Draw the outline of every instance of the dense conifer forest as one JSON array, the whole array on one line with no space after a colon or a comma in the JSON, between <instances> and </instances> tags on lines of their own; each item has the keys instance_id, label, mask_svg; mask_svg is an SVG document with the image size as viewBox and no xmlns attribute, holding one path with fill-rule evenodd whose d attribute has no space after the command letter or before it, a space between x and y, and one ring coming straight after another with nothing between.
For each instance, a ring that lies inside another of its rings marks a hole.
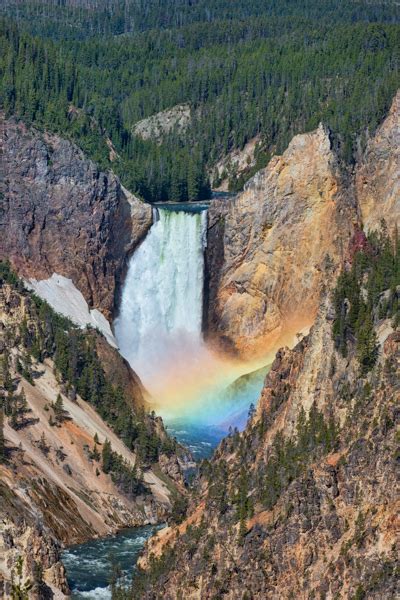
<instances>
[{"instance_id":1,"label":"dense conifer forest","mask_svg":"<svg viewBox=\"0 0 400 600\"><path fill-rule=\"evenodd\" d=\"M231 176L231 189L239 189L253 172L266 164L271 154L283 151L294 134L313 129L322 121L331 129L333 141L345 165L352 164L365 143L367 137L381 121L399 84L400 45L399 8L395 3L324 1L243 2L170 0L166 2L52 1L35 2L8 0L2 4L3 17L0 23L0 104L7 114L14 114L42 129L49 129L72 139L104 168L113 168L127 187L149 201L199 199L209 196L209 177L217 160L256 136L260 138L256 154L257 164L242 177ZM146 117L183 103L190 105L190 123L183 129L174 128L160 140L143 140L132 132L134 124ZM110 161L110 139L115 150Z\"/></svg>"}]
</instances>

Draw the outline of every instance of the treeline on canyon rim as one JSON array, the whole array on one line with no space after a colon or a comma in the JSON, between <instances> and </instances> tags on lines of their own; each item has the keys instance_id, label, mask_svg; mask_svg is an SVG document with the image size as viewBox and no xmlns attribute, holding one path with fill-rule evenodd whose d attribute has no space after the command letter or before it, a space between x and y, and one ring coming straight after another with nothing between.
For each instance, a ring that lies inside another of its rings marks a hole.
<instances>
[{"instance_id":1,"label":"treeline on canyon rim","mask_svg":"<svg viewBox=\"0 0 400 600\"><path fill-rule=\"evenodd\" d=\"M272 153L282 152L294 134L313 129L322 121L330 128L335 146L344 162L353 163L364 144L367 136L381 121L399 84L400 45L399 8L394 4L351 3L345 6L336 1L296 3L292 2L175 2L162 7L156 2L150 2L139 19L140 1L124 3L126 11L123 16L119 3L99 2L88 9L85 2L58 3L50 2L4 2L3 9L7 16L0 22L0 104L7 114L14 114L41 129L49 129L73 140L104 169L112 167L127 187L149 201L201 199L210 194L209 177L217 160L257 136L256 164L240 177L231 171L231 189L240 189L251 174L266 164ZM185 127L174 128L160 139L144 140L133 133L134 123L158 112L182 104L190 106L190 117ZM94 23L101 15L106 15L103 29L97 29ZM111 140L115 150L111 158L107 140ZM69 22L74 14L75 27Z\"/></svg>"}]
</instances>

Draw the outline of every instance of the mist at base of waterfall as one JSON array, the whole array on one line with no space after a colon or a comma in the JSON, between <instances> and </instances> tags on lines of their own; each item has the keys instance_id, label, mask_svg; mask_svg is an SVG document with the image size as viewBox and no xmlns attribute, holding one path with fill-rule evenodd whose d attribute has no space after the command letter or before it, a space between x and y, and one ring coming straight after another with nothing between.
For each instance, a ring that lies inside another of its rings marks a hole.
<instances>
[{"instance_id":1,"label":"mist at base of waterfall","mask_svg":"<svg viewBox=\"0 0 400 600\"><path fill-rule=\"evenodd\" d=\"M196 459L202 459L210 456L223 437L236 428L242 432L248 420L250 405L256 405L263 387L268 367L263 367L254 371L241 376L228 385L217 385L206 392L200 393L189 399L186 410L163 410L162 405L158 406L158 413L162 416L170 435L188 447Z\"/></svg>"},{"instance_id":2,"label":"mist at base of waterfall","mask_svg":"<svg viewBox=\"0 0 400 600\"><path fill-rule=\"evenodd\" d=\"M115 335L121 352L141 379L151 396L153 409L162 416L172 435L190 447L195 456L202 457L209 454L231 427L244 428L250 404L256 404L265 378L265 369L255 370L261 365L243 364L216 353L204 342L202 334L204 268L204 252L206 244L207 214L204 206L177 207L164 205L154 209L154 222L146 237L130 259L126 279L123 287L119 314L114 324Z\"/></svg>"}]
</instances>

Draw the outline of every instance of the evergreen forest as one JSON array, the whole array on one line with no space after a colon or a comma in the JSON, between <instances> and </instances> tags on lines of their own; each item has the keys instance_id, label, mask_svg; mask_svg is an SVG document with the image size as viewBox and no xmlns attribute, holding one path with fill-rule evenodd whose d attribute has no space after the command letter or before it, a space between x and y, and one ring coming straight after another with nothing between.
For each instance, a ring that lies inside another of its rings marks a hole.
<instances>
[{"instance_id":1,"label":"evergreen forest","mask_svg":"<svg viewBox=\"0 0 400 600\"><path fill-rule=\"evenodd\" d=\"M126 187L149 202L206 199L210 194L210 180L217 161L235 149L242 149L249 140L257 137L256 164L239 176L230 172L230 188L239 190L254 171L266 165L272 154L282 152L294 134L314 129L321 121L330 129L332 140L344 166L350 169L371 134L384 117L400 81L400 8L395 2L339 1L251 0L247 2L220 0L113 1L109 0L4 0L0 8L0 106L7 115L14 115L42 130L48 129L74 141L104 169L114 169ZM134 132L135 123L159 112L182 104L189 107L191 117L184 128L174 127L159 139L143 139Z\"/></svg>"}]
</instances>

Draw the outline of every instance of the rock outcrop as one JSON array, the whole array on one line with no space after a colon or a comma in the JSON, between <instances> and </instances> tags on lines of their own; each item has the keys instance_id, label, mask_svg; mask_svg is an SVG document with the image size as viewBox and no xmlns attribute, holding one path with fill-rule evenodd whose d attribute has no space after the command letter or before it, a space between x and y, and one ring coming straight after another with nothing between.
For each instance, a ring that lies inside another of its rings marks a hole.
<instances>
[{"instance_id":1,"label":"rock outcrop","mask_svg":"<svg viewBox=\"0 0 400 600\"><path fill-rule=\"evenodd\" d=\"M132 129L134 135L144 140L152 140L158 143L162 142L164 137L173 131L183 134L191 122L191 108L189 104L180 104L150 116L136 123Z\"/></svg>"},{"instance_id":2,"label":"rock outcrop","mask_svg":"<svg viewBox=\"0 0 400 600\"><path fill-rule=\"evenodd\" d=\"M389 114L374 136L368 141L366 151L361 162L356 171L356 183L355 187L363 225L367 231L375 229L379 227L381 219L385 219L389 226L394 222L400 222L400 89L392 104Z\"/></svg>"},{"instance_id":3,"label":"rock outcrop","mask_svg":"<svg viewBox=\"0 0 400 600\"><path fill-rule=\"evenodd\" d=\"M229 348L247 358L260 355L273 348L277 341L288 340L298 332L311 325L315 317L320 295L328 273L337 267L353 230L356 211L352 196L343 192L343 184L334 153L331 148L328 131L321 125L314 133L295 136L284 154L273 158L265 169L257 173L247 184L243 193L230 200L213 202L209 212L210 230L217 228L218 251L214 252L212 241L208 243L207 256L208 273L211 273L207 320L207 328L210 339L217 338Z\"/></svg>"},{"instance_id":4,"label":"rock outcrop","mask_svg":"<svg viewBox=\"0 0 400 600\"><path fill-rule=\"evenodd\" d=\"M322 125L314 132L296 136L283 155L273 157L267 167L255 175L246 185L244 191L233 199L213 200L209 212L209 241L206 253L206 267L209 287L205 315L205 326L208 337L222 347L246 358L259 357L283 343L293 343L296 333L308 329L314 321L322 288L334 279L351 235L362 226L367 230L376 228L383 217L391 229L400 214L400 91L386 119L368 143L364 154L353 174L341 172L326 129Z\"/></svg>"},{"instance_id":5,"label":"rock outcrop","mask_svg":"<svg viewBox=\"0 0 400 600\"><path fill-rule=\"evenodd\" d=\"M116 295L126 268L127 258L146 233L152 222L151 207L123 189L117 177L111 173L102 173L92 161L86 159L81 151L73 144L57 136L39 132L13 119L7 119L0 115L0 150L2 155L0 185L1 204L0 225L2 233L0 243L0 258L9 259L20 276L29 279L47 279L55 273L69 278L82 293L91 308L98 308L109 320L113 314Z\"/></svg>"}]
</instances>

